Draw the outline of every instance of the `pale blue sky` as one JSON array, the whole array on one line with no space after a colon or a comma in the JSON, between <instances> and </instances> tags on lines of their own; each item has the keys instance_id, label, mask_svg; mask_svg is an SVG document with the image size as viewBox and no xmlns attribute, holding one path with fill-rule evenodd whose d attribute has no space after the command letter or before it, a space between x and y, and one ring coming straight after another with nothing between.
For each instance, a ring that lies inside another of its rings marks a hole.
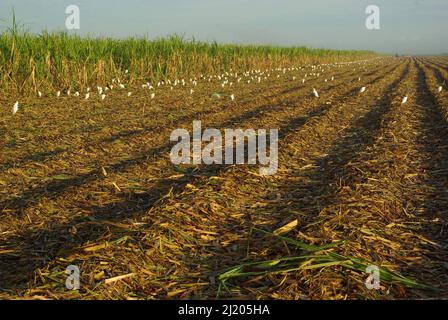
<instances>
[{"instance_id":1,"label":"pale blue sky","mask_svg":"<svg viewBox=\"0 0 448 320\"><path fill-rule=\"evenodd\" d=\"M448 52L448 0L304 0L165 0L161 1L139 0L0 0L0 19L10 20L13 6L18 20L31 31L37 33L43 30L65 30L65 7L71 4L79 5L81 12L81 29L75 32L84 35L96 35L122 37L131 35L155 37L176 33L202 40L214 40L227 43L242 43L290 45L347 49L369 49L391 53L418 54ZM372 3L381 8L381 30L369 31L365 28L365 8ZM0 23L0 30L5 27L6 23Z\"/></svg>"}]
</instances>

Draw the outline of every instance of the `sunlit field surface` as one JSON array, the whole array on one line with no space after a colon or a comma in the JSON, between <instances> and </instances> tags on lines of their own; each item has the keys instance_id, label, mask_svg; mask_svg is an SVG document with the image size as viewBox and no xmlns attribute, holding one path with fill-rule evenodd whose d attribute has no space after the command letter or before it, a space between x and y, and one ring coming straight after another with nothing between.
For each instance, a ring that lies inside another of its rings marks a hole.
<instances>
[{"instance_id":1,"label":"sunlit field surface","mask_svg":"<svg viewBox=\"0 0 448 320\"><path fill-rule=\"evenodd\" d=\"M69 299L215 299L351 299L448 298L448 247L447 243L448 185L448 103L445 84L448 77L448 57L388 57L365 51L341 51L263 46L216 45L174 37L152 41L144 39L88 39L59 34L31 35L14 29L0 35L0 298ZM170 133L179 127L191 131L193 120L201 120L203 128L279 128L279 166L276 175L260 176L257 165L174 165L170 160ZM70 264L80 267L81 283L79 291L66 289L66 269ZM381 282L379 291L366 288L366 267L373 265L380 268Z\"/></svg>"}]
</instances>

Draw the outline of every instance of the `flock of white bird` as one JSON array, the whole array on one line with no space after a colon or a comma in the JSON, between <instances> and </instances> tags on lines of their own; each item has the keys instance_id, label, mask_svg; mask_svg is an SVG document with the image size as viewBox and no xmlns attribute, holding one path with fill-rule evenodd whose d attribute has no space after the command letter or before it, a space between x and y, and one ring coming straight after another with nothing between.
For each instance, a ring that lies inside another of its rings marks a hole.
<instances>
[{"instance_id":1,"label":"flock of white bird","mask_svg":"<svg viewBox=\"0 0 448 320\"><path fill-rule=\"evenodd\" d=\"M193 88L197 86L199 81L207 82L218 81L222 89L227 87L232 88L235 84L244 83L260 83L268 80L276 75L276 79L280 78L281 74L285 75L290 72L301 72L302 77L301 82L303 84L310 78L316 79L325 74L331 71L332 68L342 67L344 65L356 65L365 70L365 65L369 60L357 61L312 65L299 67L279 68L275 68L263 70L258 69L239 73L226 72L219 75L213 75L207 76L201 75L197 78L190 78L188 83L185 79L163 80L154 85L149 82L141 84L141 88L150 91L150 100L154 99L156 95L155 91L155 87L169 87L171 91L177 86L191 86L189 92L191 96L195 92ZM111 83L103 87L97 85L97 96L101 101L106 99L108 91L110 92L116 88L122 90L126 89L127 85L123 83L120 78L113 78ZM89 100L94 95L89 86L84 94L84 100ZM81 94L78 90L73 93L68 89L64 92L66 96L80 97ZM16 101L12 109L12 113L15 114L20 110L20 103ZM319 98L319 93L314 87L311 92L314 97ZM323 82L334 81L336 77L332 76L331 78L325 78ZM402 98L402 104L404 104L409 100L407 95ZM366 87L362 86L359 91L360 94L366 92ZM229 94L230 101L235 101L235 94ZM213 97L221 98L223 94L213 93ZM62 91L58 90L54 96L61 97ZM42 91L38 91L36 95L40 98L43 97ZM441 93L444 87L439 86L436 92ZM291 81L297 81L297 75L293 75ZM127 98L132 96L132 91L127 91ZM125 75L130 71L125 70ZM361 77L358 77L358 81L361 81ZM306 72L307 68L311 71ZM356 67L352 70L356 71Z\"/></svg>"}]
</instances>

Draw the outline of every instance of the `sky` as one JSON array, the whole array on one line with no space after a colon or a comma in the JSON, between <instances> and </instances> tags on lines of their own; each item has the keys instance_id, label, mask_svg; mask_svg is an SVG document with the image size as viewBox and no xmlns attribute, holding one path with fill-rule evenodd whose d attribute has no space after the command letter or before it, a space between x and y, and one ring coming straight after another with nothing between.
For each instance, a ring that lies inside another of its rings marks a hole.
<instances>
[{"instance_id":1,"label":"sky","mask_svg":"<svg viewBox=\"0 0 448 320\"><path fill-rule=\"evenodd\" d=\"M264 44L287 46L303 46L340 49L364 49L388 53L411 54L433 54L448 53L448 0L274 0L165 0L161 1L141 0L0 0L0 32L10 25L13 8L19 22L34 33L66 30L65 23L67 16L65 10L68 5L77 5L80 10L80 29L68 31L79 35L108 36L122 38L130 36L146 36L154 38L175 33L191 38L222 43ZM377 5L380 10L380 30L368 30L365 25L367 17L365 10L368 5Z\"/></svg>"}]
</instances>

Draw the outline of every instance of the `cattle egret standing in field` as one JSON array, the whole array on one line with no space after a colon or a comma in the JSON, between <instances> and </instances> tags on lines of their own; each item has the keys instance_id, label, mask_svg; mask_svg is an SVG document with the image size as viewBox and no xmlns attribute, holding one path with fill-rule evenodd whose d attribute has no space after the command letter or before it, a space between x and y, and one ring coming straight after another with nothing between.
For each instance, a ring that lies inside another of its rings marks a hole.
<instances>
[{"instance_id":1,"label":"cattle egret standing in field","mask_svg":"<svg viewBox=\"0 0 448 320\"><path fill-rule=\"evenodd\" d=\"M442 85L441 87L440 85L438 88L438 93L440 93L443 89Z\"/></svg>"},{"instance_id":2,"label":"cattle egret standing in field","mask_svg":"<svg viewBox=\"0 0 448 320\"><path fill-rule=\"evenodd\" d=\"M132 94L132 92L128 92L127 95L129 98Z\"/></svg>"},{"instance_id":3,"label":"cattle egret standing in field","mask_svg":"<svg viewBox=\"0 0 448 320\"><path fill-rule=\"evenodd\" d=\"M56 96L59 97L60 97L61 93L60 91L57 91Z\"/></svg>"},{"instance_id":4,"label":"cattle egret standing in field","mask_svg":"<svg viewBox=\"0 0 448 320\"><path fill-rule=\"evenodd\" d=\"M316 89L314 88L313 87L313 92L314 96L318 98L319 96L319 95Z\"/></svg>"},{"instance_id":5,"label":"cattle egret standing in field","mask_svg":"<svg viewBox=\"0 0 448 320\"><path fill-rule=\"evenodd\" d=\"M85 96L85 100L88 100L90 96L90 93L87 93Z\"/></svg>"},{"instance_id":6,"label":"cattle egret standing in field","mask_svg":"<svg viewBox=\"0 0 448 320\"><path fill-rule=\"evenodd\" d=\"M359 92L360 93L361 93L365 92L366 88L367 87L362 87Z\"/></svg>"},{"instance_id":7,"label":"cattle egret standing in field","mask_svg":"<svg viewBox=\"0 0 448 320\"><path fill-rule=\"evenodd\" d=\"M39 90L38 93L38 97L42 97L42 94Z\"/></svg>"},{"instance_id":8,"label":"cattle egret standing in field","mask_svg":"<svg viewBox=\"0 0 448 320\"><path fill-rule=\"evenodd\" d=\"M234 94L230 94L232 95L230 96L232 101L236 100L235 99L235 98Z\"/></svg>"},{"instance_id":9,"label":"cattle egret standing in field","mask_svg":"<svg viewBox=\"0 0 448 320\"><path fill-rule=\"evenodd\" d=\"M155 97L155 93L152 93L150 96L151 99L154 99Z\"/></svg>"},{"instance_id":10,"label":"cattle egret standing in field","mask_svg":"<svg viewBox=\"0 0 448 320\"><path fill-rule=\"evenodd\" d=\"M405 97L404 96L401 103L404 104L407 102L408 98L407 94Z\"/></svg>"},{"instance_id":11,"label":"cattle egret standing in field","mask_svg":"<svg viewBox=\"0 0 448 320\"><path fill-rule=\"evenodd\" d=\"M17 113L19 109L19 105L18 101L16 101L12 109L12 113L15 114Z\"/></svg>"}]
</instances>

